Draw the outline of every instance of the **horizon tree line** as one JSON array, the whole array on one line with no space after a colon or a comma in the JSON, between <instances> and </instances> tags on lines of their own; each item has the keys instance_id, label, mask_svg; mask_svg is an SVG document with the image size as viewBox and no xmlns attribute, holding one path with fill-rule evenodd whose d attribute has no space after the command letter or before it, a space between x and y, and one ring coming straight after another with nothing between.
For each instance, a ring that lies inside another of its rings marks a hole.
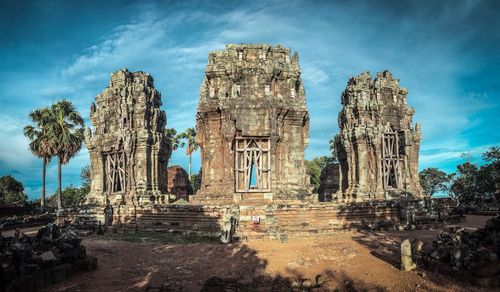
<instances>
[{"instance_id":1,"label":"horizon tree line","mask_svg":"<svg viewBox=\"0 0 500 292\"><path fill-rule=\"evenodd\" d=\"M500 146L493 146L482 154L482 159L485 163L483 165L473 164L470 152L463 153L462 158L465 162L456 166L456 172L448 174L437 168L426 168L419 173L422 188L431 196L437 193L443 193L447 195L459 205L465 205L480 206L487 202L500 202Z\"/></svg>"}]
</instances>

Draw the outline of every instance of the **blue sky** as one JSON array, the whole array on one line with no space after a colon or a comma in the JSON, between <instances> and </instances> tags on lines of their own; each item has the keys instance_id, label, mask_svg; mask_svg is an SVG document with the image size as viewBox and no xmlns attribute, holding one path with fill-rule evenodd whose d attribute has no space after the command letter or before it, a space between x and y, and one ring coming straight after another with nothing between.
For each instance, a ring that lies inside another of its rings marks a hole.
<instances>
[{"instance_id":1,"label":"blue sky","mask_svg":"<svg viewBox=\"0 0 500 292\"><path fill-rule=\"evenodd\" d=\"M63 97L71 99L88 123L89 107L95 96L107 86L110 73L121 68L146 71L154 77L156 87L162 94L163 106L168 118L168 126L180 130L194 126L197 102L209 51L224 48L226 43L260 43L281 44L299 52L311 121L311 142L306 152L306 159L328 154L328 141L338 130L337 115L341 108L340 97L349 77L369 70L372 74L389 68L409 91L408 101L416 110L415 120L423 125L420 168L437 167L451 173L462 160L460 153L470 151L474 161L479 162L481 153L491 146L500 144L499 124L500 38L499 1L248 1L146 1L49 1L1 1L0 6L0 175L11 174L23 182L30 197L39 197L41 185L41 162L29 153L22 129L28 122L27 115L32 109L50 104ZM84 148L63 170L63 185L80 185L79 170L90 161ZM48 168L48 192L53 192L57 186L57 167L55 160ZM173 154L173 163L187 167L187 160L182 149ZM199 170L199 156L195 154L193 170Z\"/></svg>"}]
</instances>

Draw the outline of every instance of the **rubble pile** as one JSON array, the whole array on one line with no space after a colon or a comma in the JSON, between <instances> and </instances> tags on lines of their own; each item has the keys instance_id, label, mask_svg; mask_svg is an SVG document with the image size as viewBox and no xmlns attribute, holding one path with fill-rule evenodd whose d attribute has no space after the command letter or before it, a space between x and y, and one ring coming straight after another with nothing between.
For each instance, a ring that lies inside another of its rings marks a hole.
<instances>
[{"instance_id":1,"label":"rubble pile","mask_svg":"<svg viewBox=\"0 0 500 292\"><path fill-rule=\"evenodd\" d=\"M434 262L438 262L443 263L454 271L459 272L463 272L474 277L488 279L488 281L478 281L481 285L488 283L496 286L500 284L500 263L499 259L500 251L500 215L487 221L486 226L473 232L466 232L464 228L455 227L441 232L433 242L431 248L424 253L425 258L427 258L427 264Z\"/></svg>"},{"instance_id":2,"label":"rubble pile","mask_svg":"<svg viewBox=\"0 0 500 292\"><path fill-rule=\"evenodd\" d=\"M75 231L70 228L59 229L56 225L50 224L40 229L34 238L28 237L16 230L13 237L4 237L0 236L0 287L5 287L3 291L35 291L65 279L79 270L92 270L96 268L97 263L97 259L86 255L86 251Z\"/></svg>"}]
</instances>

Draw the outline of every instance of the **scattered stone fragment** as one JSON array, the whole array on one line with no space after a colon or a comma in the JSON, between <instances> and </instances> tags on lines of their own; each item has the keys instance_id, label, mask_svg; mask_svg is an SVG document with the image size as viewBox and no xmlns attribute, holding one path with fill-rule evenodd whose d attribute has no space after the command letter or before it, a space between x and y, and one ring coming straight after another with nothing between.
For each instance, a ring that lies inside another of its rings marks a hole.
<instances>
[{"instance_id":1,"label":"scattered stone fragment","mask_svg":"<svg viewBox=\"0 0 500 292\"><path fill-rule=\"evenodd\" d=\"M88 270L95 269L96 263L96 259L86 256L85 248L81 243L74 230L70 228L59 229L56 225L49 224L40 229L34 238L28 237L16 230L13 237L0 237L0 285L7 287L5 291L34 291L30 283L38 282L37 287L44 287L63 279L70 275L74 271L73 267L83 270Z\"/></svg>"}]
</instances>

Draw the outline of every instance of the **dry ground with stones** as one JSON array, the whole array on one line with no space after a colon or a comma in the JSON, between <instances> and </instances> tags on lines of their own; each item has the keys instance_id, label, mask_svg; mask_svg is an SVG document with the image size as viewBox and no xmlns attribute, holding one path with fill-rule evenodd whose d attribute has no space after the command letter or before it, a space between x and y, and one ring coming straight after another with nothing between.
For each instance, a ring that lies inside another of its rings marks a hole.
<instances>
[{"instance_id":1,"label":"dry ground with stones","mask_svg":"<svg viewBox=\"0 0 500 292\"><path fill-rule=\"evenodd\" d=\"M423 271L403 272L399 270L400 255L399 244L406 238L417 238L427 241L435 237L440 230L415 230L411 231L373 232L345 231L334 235L303 238L291 238L285 243L267 240L251 240L224 245L217 242L192 238L176 240L145 236L140 234L89 236L83 242L89 254L98 258L98 266L97 271L76 275L64 282L50 287L45 291L163 291L198 291L205 287L208 279L214 276L224 279L230 279L251 287L260 281L260 288L282 277L291 277L295 282L309 285L317 283L324 283L316 291L488 291L467 285L449 277ZM489 217L467 216L467 220L459 225L473 229L482 226Z\"/></svg>"}]
</instances>

